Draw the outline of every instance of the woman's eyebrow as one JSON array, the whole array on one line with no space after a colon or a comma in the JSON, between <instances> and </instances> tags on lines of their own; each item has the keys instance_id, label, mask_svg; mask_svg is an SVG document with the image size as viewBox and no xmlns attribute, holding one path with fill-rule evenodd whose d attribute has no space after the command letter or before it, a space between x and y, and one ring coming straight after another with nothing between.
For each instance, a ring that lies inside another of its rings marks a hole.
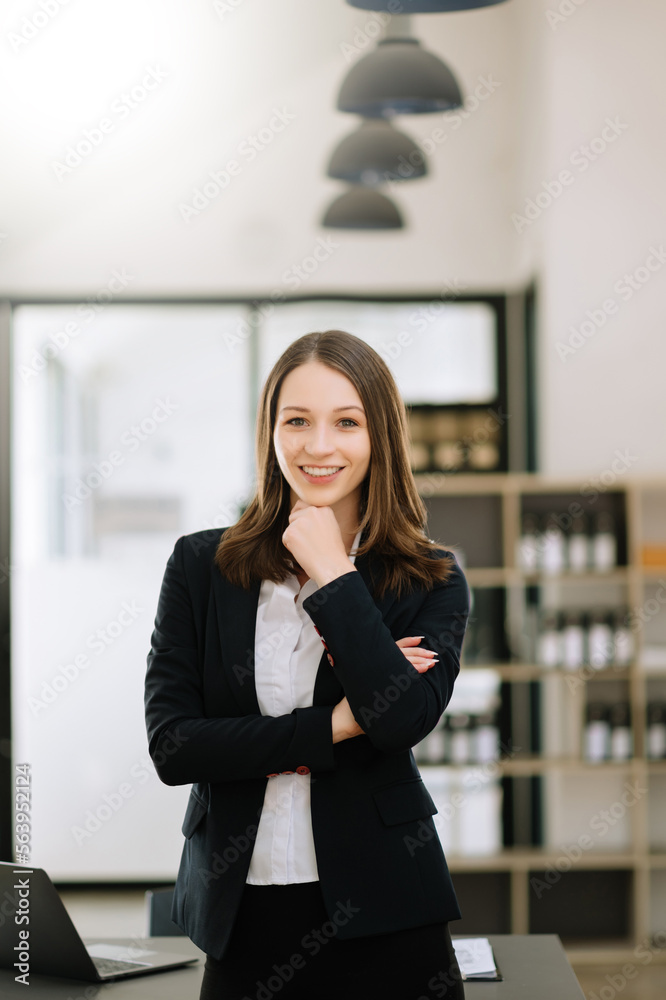
<instances>
[{"instance_id":1,"label":"woman's eyebrow","mask_svg":"<svg viewBox=\"0 0 666 1000\"><path fill-rule=\"evenodd\" d=\"M344 406L336 408L331 412L339 412L350 409L356 409L363 413L365 412L360 406L353 404L352 405ZM285 410L296 410L300 412L304 412L309 413L310 409L298 406L286 406L281 408L280 412L283 412Z\"/></svg>"}]
</instances>

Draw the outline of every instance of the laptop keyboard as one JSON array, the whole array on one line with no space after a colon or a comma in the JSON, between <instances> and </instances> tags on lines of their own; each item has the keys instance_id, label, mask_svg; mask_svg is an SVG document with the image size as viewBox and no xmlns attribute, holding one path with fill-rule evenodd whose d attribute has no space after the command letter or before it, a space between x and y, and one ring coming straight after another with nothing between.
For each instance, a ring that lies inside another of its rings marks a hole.
<instances>
[{"instance_id":1,"label":"laptop keyboard","mask_svg":"<svg viewBox=\"0 0 666 1000\"><path fill-rule=\"evenodd\" d=\"M117 975L118 973L136 971L141 968L147 968L147 963L129 962L103 958L93 958L94 965L101 976Z\"/></svg>"}]
</instances>

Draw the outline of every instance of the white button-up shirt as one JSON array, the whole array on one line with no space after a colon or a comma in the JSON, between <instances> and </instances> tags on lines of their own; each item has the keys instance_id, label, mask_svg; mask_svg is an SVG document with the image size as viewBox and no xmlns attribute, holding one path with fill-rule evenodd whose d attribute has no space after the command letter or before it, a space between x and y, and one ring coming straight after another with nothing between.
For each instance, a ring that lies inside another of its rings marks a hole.
<instances>
[{"instance_id":1,"label":"white button-up shirt","mask_svg":"<svg viewBox=\"0 0 666 1000\"><path fill-rule=\"evenodd\" d=\"M281 583L264 580L261 585L257 611L255 641L255 678L257 698L262 715L276 717L291 713L294 709L312 705L316 675L323 651L321 640L308 613L303 608L303 601L319 588L311 578L300 588L295 573ZM310 803L311 775L279 774L268 781L247 880L251 884L283 884L319 881L312 829ZM350 561L354 562L361 535L360 530L351 546Z\"/></svg>"}]
</instances>

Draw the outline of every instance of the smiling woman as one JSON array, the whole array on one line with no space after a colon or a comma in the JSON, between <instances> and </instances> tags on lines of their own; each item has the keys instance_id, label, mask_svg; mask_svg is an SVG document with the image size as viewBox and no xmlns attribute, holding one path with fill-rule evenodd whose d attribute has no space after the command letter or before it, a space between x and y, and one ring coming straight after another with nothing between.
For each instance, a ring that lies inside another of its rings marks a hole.
<instances>
[{"instance_id":1,"label":"smiling woman","mask_svg":"<svg viewBox=\"0 0 666 1000\"><path fill-rule=\"evenodd\" d=\"M302 336L287 348L268 374L259 405L256 448L258 485L255 496L237 523L218 532L202 531L179 539L165 572L146 680L146 713L150 753L161 780L170 785L194 783L182 831L186 839L174 898L173 919L207 954L201 1000L268 995L325 999L424 995L444 977L452 1000L462 1000L463 990L448 925L461 915L432 816L436 811L410 750L434 729L451 698L469 609L468 587L453 555L427 538L425 512L408 465L406 410L386 363L369 345L346 332L330 331Z\"/></svg>"},{"instance_id":2,"label":"smiling woman","mask_svg":"<svg viewBox=\"0 0 666 1000\"><path fill-rule=\"evenodd\" d=\"M370 346L351 334L331 330L298 338L276 361L263 387L257 424L257 491L238 523L215 533L201 531L179 538L165 572L146 675L146 715L150 753L160 778L168 785L194 784L182 831L186 839L174 897L173 919L207 955L201 998L233 1000L266 991L288 997L422 996L444 974L453 1000L464 996L448 924L461 915L432 816L437 810L420 776L411 748L433 730L452 696L469 609L468 585L452 554L425 536L425 510L408 466L406 410L386 363Z\"/></svg>"}]
</instances>

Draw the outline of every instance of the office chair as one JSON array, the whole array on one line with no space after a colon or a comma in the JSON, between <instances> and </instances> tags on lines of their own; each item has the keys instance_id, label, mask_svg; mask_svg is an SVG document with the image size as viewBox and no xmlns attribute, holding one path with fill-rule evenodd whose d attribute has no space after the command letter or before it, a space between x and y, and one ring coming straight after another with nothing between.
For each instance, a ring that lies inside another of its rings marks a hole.
<instances>
[{"instance_id":1,"label":"office chair","mask_svg":"<svg viewBox=\"0 0 666 1000\"><path fill-rule=\"evenodd\" d=\"M147 890L145 894L148 936L183 936L183 932L171 919L171 908L174 891L174 886L151 890Z\"/></svg>"}]
</instances>

